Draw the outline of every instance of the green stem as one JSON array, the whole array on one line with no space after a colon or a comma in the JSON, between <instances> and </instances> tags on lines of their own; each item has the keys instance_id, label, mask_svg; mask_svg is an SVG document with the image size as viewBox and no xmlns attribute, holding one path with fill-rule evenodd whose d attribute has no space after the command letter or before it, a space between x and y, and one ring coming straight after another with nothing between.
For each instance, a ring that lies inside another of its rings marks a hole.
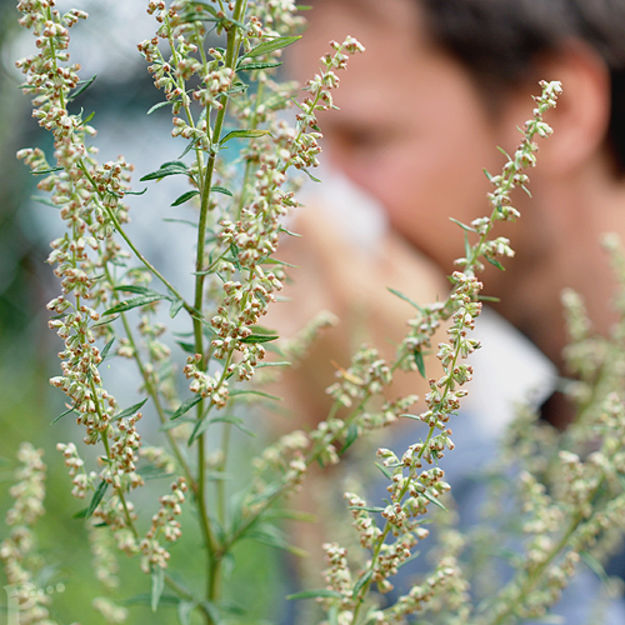
<instances>
[{"instance_id":1,"label":"green stem","mask_svg":"<svg viewBox=\"0 0 625 625\"><path fill-rule=\"evenodd\" d=\"M194 299L194 308L199 314L193 319L194 346L197 354L204 355L203 336L203 307L205 274L203 273L206 255L205 244L208 215L210 204L210 194L216 161L217 150L225 118L229 94L223 94L220 99L221 107L217 114L211 137L210 153L204 173L198 172L203 182L200 188L200 213L198 223L197 242L195 268L196 272ZM207 512L206 491L206 442L204 432L197 439L198 476L197 480L198 488L197 495L198 507L200 511L200 521L207 551L209 577L207 581L207 599L214 600L218 591L218 578L220 574L217 553L217 546L211 530ZM237 58L239 38L236 25L231 24L228 30L225 65L234 70ZM197 421L205 417L205 403L202 399L197 406ZM237 0L234 10L234 19L239 20L243 0ZM203 355L199 365L202 370L206 370L208 363ZM210 118L207 111L207 123Z\"/></svg>"}]
</instances>

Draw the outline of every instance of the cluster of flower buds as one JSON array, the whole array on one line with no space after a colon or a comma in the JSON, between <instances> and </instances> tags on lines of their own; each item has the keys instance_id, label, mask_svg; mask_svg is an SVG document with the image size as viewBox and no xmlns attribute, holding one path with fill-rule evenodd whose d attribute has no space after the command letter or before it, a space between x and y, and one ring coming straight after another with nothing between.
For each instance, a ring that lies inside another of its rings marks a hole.
<instances>
[{"instance_id":1,"label":"cluster of flower buds","mask_svg":"<svg viewBox=\"0 0 625 625\"><path fill-rule=\"evenodd\" d=\"M49 623L53 625L48 608L50 596L37 586L33 572L28 567L35 545L34 536L31 528L44 512L43 502L45 495L45 477L46 467L42 460L43 452L34 448L30 443L21 443L17 456L21 465L15 473L16 482L8 491L13 500L13 506L6 512L5 522L11 529L9 534L0 544L0 561L3 563L8 584L6 588L10 598L17 606L20 618L26 623Z\"/></svg>"},{"instance_id":2,"label":"cluster of flower buds","mask_svg":"<svg viewBox=\"0 0 625 625\"><path fill-rule=\"evenodd\" d=\"M224 408L228 400L228 383L221 371L217 371L212 375L205 372L200 368L201 357L200 353L187 357L187 362L183 371L186 377L191 380L189 387L192 392L210 400L210 404L220 408Z\"/></svg>"},{"instance_id":3,"label":"cluster of flower buds","mask_svg":"<svg viewBox=\"0 0 625 625\"><path fill-rule=\"evenodd\" d=\"M353 357L351 366L347 369L338 369L334 375L339 379L325 391L342 405L348 407L363 400L367 396L380 393L384 387L390 383L392 378L390 367L379 355L377 349L365 347L359 350Z\"/></svg>"},{"instance_id":4,"label":"cluster of flower buds","mask_svg":"<svg viewBox=\"0 0 625 625\"><path fill-rule=\"evenodd\" d=\"M142 560L142 569L147 573L155 566L165 569L170 553L159 544L158 539L161 534L169 542L175 542L181 535L180 524L177 518L182 512L181 505L184 501L187 488L184 478L179 478L172 486L172 493L159 498L160 506L158 511L152 518L151 527L146 536L140 543L139 547L143 555Z\"/></svg>"}]
</instances>

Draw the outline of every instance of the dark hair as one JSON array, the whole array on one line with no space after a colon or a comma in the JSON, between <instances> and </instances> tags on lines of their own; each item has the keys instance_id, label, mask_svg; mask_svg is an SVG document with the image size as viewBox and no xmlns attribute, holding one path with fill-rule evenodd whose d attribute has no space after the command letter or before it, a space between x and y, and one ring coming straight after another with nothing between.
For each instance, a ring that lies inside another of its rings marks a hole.
<instances>
[{"instance_id":1,"label":"dark hair","mask_svg":"<svg viewBox=\"0 0 625 625\"><path fill-rule=\"evenodd\" d=\"M547 53L557 51L567 40L576 39L584 41L600 55L609 69L611 82L611 112L606 144L612 155L617 175L625 177L625 0L418 0L425 20L425 31L433 43L451 54L481 86L505 88L535 77L535 61Z\"/></svg>"}]
</instances>

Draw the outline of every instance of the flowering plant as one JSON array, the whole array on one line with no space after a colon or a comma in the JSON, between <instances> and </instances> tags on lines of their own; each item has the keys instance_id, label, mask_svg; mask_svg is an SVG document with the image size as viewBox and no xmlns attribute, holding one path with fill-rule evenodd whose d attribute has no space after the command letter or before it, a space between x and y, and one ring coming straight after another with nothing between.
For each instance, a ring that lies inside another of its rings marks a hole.
<instances>
[{"instance_id":1,"label":"flowering plant","mask_svg":"<svg viewBox=\"0 0 625 625\"><path fill-rule=\"evenodd\" d=\"M329 561L324 589L293 594L291 598L317 598L324 624L402 623L427 609L444 623L501 623L542 613L554 600L574 570L580 554L607 544L623 510L622 455L614 441L622 439L625 423L616 383L594 393L603 362L578 364L584 419L551 444L550 470L537 471L532 441L537 428L526 415L514 434L527 442L520 479L528 540L513 579L487 608L469 601L470 580L459 561L463 541L450 529L444 535L445 549L433 572L385 608L372 590L390 591L393 578L429 533L426 521L450 488L437 461L454 448L450 426L473 372L465 360L479 345L470 333L481 310L479 272L483 259L500 267L499 257L513 255L507 238L490 236L494 223L519 217L509 200L512 190L529 182L523 169L535 165L536 136L546 137L552 131L542 118L560 93L559 83L544 83L519 148L492 182L491 215L460 226L467 232L466 252L451 277L451 293L445 301L426 307L417 306L394 362L386 363L373 348L361 349L328 390L333 402L330 412L311 432L296 430L267 447L249 464L245 487L236 490L227 483L232 431L249 426L240 416L251 398L273 399L251 384L259 369L287 367L288 362L265 357L279 334L260 323L285 280L285 265L275 255L281 236L291 235L282 218L297 205L293 169L310 174L320 151L317 112L333 108L332 93L350 56L363 48L353 37L330 44L331 51L321 59L321 71L300 90L276 79L283 49L297 40L301 19L292 0L148 0L147 11L155 18L155 36L138 46L172 116L172 135L185 143L180 157L139 178L149 184L177 175L190 187L172 205L193 203L197 210L193 293L187 296L139 248L127 232L133 168L123 157L101 164L88 139L96 132L82 112L71 112L70 106L87 85L69 59L69 30L88 15L77 9L61 15L53 0L19 0L20 24L34 33L37 53L19 62L39 125L54 135L53 155L38 148L21 150L19 155L40 179L65 226L48 259L63 291L49 303L50 325L62 340L61 371L51 382L67 396L67 411L82 429L84 447L72 442L58 444L72 480L72 494L86 503L79 516L89 525L98 576L111 595L92 604L110 622L124 622L130 615L115 595L116 559L110 540L150 575L148 599L153 611L160 610L165 596L176 604L180 623L244 622L224 602L224 585L233 555L243 540L253 538L285 547L285 540L274 525L278 503L301 486L311 464L334 465L357 437L405 417L417 399L413 396L386 401L376 410L373 403L400 369L424 372L435 329L447 323L448 342L438 347L443 376L429 381L425 412L411 416L427 425L427 435L399 456L384 447L377 452L381 471L390 479L388 503L369 505L362 494L345 494L363 555L355 558L335 541L323 545ZM34 583L32 525L42 511L44 466L39 453L26 443L18 454L22 463L7 524L12 527L0 550L23 623L52 623L48 599ZM133 360L142 380L142 400L122 409L103 380L102 364L120 358ZM189 579L184 570L170 570L170 558L182 533L181 517L196 517L203 579ZM570 295L573 363L590 341L577 301ZM177 362L163 308L171 319L185 315L190 342L176 341L186 356ZM170 489L155 499L141 495L148 473L172 476ZM144 446L139 430L147 419L157 421L165 447ZM234 141L242 145L236 164L224 155ZM587 428L593 428L595 445L591 454L585 448ZM295 123L291 126L280 112L295 106ZM223 46L207 44L208 37L220 36Z\"/></svg>"}]
</instances>

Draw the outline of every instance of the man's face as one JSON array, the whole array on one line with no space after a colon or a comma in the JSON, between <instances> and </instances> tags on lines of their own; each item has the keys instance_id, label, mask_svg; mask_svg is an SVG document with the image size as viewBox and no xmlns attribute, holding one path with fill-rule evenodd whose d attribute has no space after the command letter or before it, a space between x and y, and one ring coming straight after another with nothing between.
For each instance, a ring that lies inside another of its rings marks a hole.
<instances>
[{"instance_id":1,"label":"man's face","mask_svg":"<svg viewBox=\"0 0 625 625\"><path fill-rule=\"evenodd\" d=\"M351 59L347 71L341 73L341 85L333 95L340 110L321 115L320 124L325 136L326 155L330 162L382 203L394 228L418 248L447 270L462 250L462 231L448 219L454 217L465 222L488 212L485 195L490 187L482 169L497 171L503 159L496 149L497 144L508 148L506 138L499 136L495 122L490 120L475 87L464 70L454 61L419 36L419 22L414 3L403 0L386 0L382 3L362 0L367 10L358 10L358 3L327 1L313 9L308 32L293 49L292 65L303 80L317 71L319 56L327 50L330 38L342 41L347 33L356 36L368 51Z\"/></svg>"}]
</instances>

